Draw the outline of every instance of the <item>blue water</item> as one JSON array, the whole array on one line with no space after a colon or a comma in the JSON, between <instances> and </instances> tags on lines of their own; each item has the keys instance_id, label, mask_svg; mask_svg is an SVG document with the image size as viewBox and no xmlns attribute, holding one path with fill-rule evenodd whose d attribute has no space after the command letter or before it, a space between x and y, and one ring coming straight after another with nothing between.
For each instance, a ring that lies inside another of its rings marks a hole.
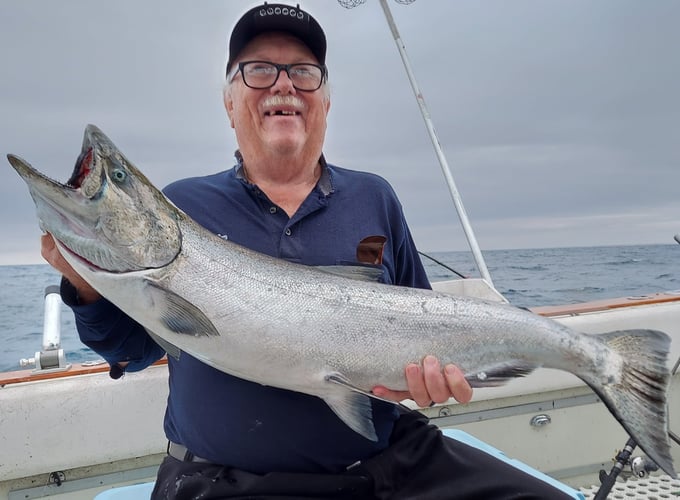
<instances>
[{"instance_id":1,"label":"blue water","mask_svg":"<svg viewBox=\"0 0 680 500\"><path fill-rule=\"evenodd\" d=\"M495 287L514 305L525 307L580 302L625 296L632 296L680 289L680 244L664 245L619 246L485 251L484 256ZM432 255L465 276L478 276L472 255L464 252L450 252ZM424 259L431 281L438 281L455 277L452 273Z\"/></svg>"},{"instance_id":2,"label":"blue water","mask_svg":"<svg viewBox=\"0 0 680 500\"><path fill-rule=\"evenodd\" d=\"M525 307L579 302L624 296L633 296L680 289L680 244L667 245L653 245L484 251L484 256L495 286L512 304ZM0 350L0 371L20 370L19 359L32 357L41 348L44 308L44 291L47 286L59 284L59 275L47 265L29 265L25 266L0 266L0 318L2 346ZM70 363L98 359L97 355L81 344L77 337L72 314L66 306L62 306L61 320L62 346ZM478 276L472 256L466 252L437 252L429 255L466 276ZM432 282L457 277L453 273L424 257L424 263Z\"/></svg>"}]
</instances>

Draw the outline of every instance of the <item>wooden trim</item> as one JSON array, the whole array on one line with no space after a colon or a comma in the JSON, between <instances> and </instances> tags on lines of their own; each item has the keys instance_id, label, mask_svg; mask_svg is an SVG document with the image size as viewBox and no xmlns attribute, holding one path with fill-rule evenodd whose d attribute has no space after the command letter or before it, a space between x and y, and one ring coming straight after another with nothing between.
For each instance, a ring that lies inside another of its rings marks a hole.
<instances>
[{"instance_id":1,"label":"wooden trim","mask_svg":"<svg viewBox=\"0 0 680 500\"><path fill-rule=\"evenodd\" d=\"M81 363L74 363L69 370L44 373L35 372L32 370L23 370L8 372L0 372L0 387L11 384L39 381L60 378L109 372L109 365L106 363L95 365L84 365ZM157 361L152 365L167 365L167 359L163 358Z\"/></svg>"},{"instance_id":2,"label":"wooden trim","mask_svg":"<svg viewBox=\"0 0 680 500\"><path fill-rule=\"evenodd\" d=\"M533 312L547 317L573 315L622 308L673 302L680 302L680 294L663 292L642 296L634 296L572 304L534 307L529 309Z\"/></svg>"}]
</instances>

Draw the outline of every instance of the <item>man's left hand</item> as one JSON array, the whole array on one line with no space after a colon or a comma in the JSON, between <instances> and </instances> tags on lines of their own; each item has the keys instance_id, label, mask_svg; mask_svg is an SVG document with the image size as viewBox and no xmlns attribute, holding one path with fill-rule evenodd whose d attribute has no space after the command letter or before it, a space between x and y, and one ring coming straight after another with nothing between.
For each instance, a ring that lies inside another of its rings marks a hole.
<instances>
[{"instance_id":1,"label":"man's left hand","mask_svg":"<svg viewBox=\"0 0 680 500\"><path fill-rule=\"evenodd\" d=\"M452 364L447 365L442 369L438 359L434 356L428 355L423 360L422 367L414 363L407 365L405 371L408 387L408 391L393 391L383 386L376 386L372 391L376 396L394 401L401 401L405 399L412 399L421 407L425 407L435 403L443 403L452 397L462 404L470 401L472 397L472 389L459 368Z\"/></svg>"}]
</instances>

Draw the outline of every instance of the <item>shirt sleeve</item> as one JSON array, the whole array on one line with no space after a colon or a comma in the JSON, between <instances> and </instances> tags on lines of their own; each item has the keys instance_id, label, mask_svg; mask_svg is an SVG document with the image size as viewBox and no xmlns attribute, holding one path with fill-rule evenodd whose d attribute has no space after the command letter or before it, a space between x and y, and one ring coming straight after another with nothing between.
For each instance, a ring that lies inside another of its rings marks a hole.
<instances>
[{"instance_id":1,"label":"shirt sleeve","mask_svg":"<svg viewBox=\"0 0 680 500\"><path fill-rule=\"evenodd\" d=\"M79 303L75 287L63 277L60 288L62 299L74 312L77 331L82 342L105 359L110 364L112 368L122 361L129 362L124 371L132 372L142 370L165 355L163 349L153 341L144 328L106 299L103 298L91 304L83 305Z\"/></svg>"}]
</instances>

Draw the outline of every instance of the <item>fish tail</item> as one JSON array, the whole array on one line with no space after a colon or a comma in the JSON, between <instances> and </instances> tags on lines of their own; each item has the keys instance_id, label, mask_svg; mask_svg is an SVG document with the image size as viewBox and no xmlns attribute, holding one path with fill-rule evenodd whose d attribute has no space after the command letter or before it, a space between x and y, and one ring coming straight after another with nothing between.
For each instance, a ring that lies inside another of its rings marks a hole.
<instances>
[{"instance_id":1,"label":"fish tail","mask_svg":"<svg viewBox=\"0 0 680 500\"><path fill-rule=\"evenodd\" d=\"M623 358L623 366L620 378L616 383L600 383L596 391L608 408L644 452L663 470L672 477L677 477L673 464L668 436L667 391L670 380L670 372L667 366L667 358L670 346L670 338L665 333L654 330L627 330L595 335Z\"/></svg>"}]
</instances>

